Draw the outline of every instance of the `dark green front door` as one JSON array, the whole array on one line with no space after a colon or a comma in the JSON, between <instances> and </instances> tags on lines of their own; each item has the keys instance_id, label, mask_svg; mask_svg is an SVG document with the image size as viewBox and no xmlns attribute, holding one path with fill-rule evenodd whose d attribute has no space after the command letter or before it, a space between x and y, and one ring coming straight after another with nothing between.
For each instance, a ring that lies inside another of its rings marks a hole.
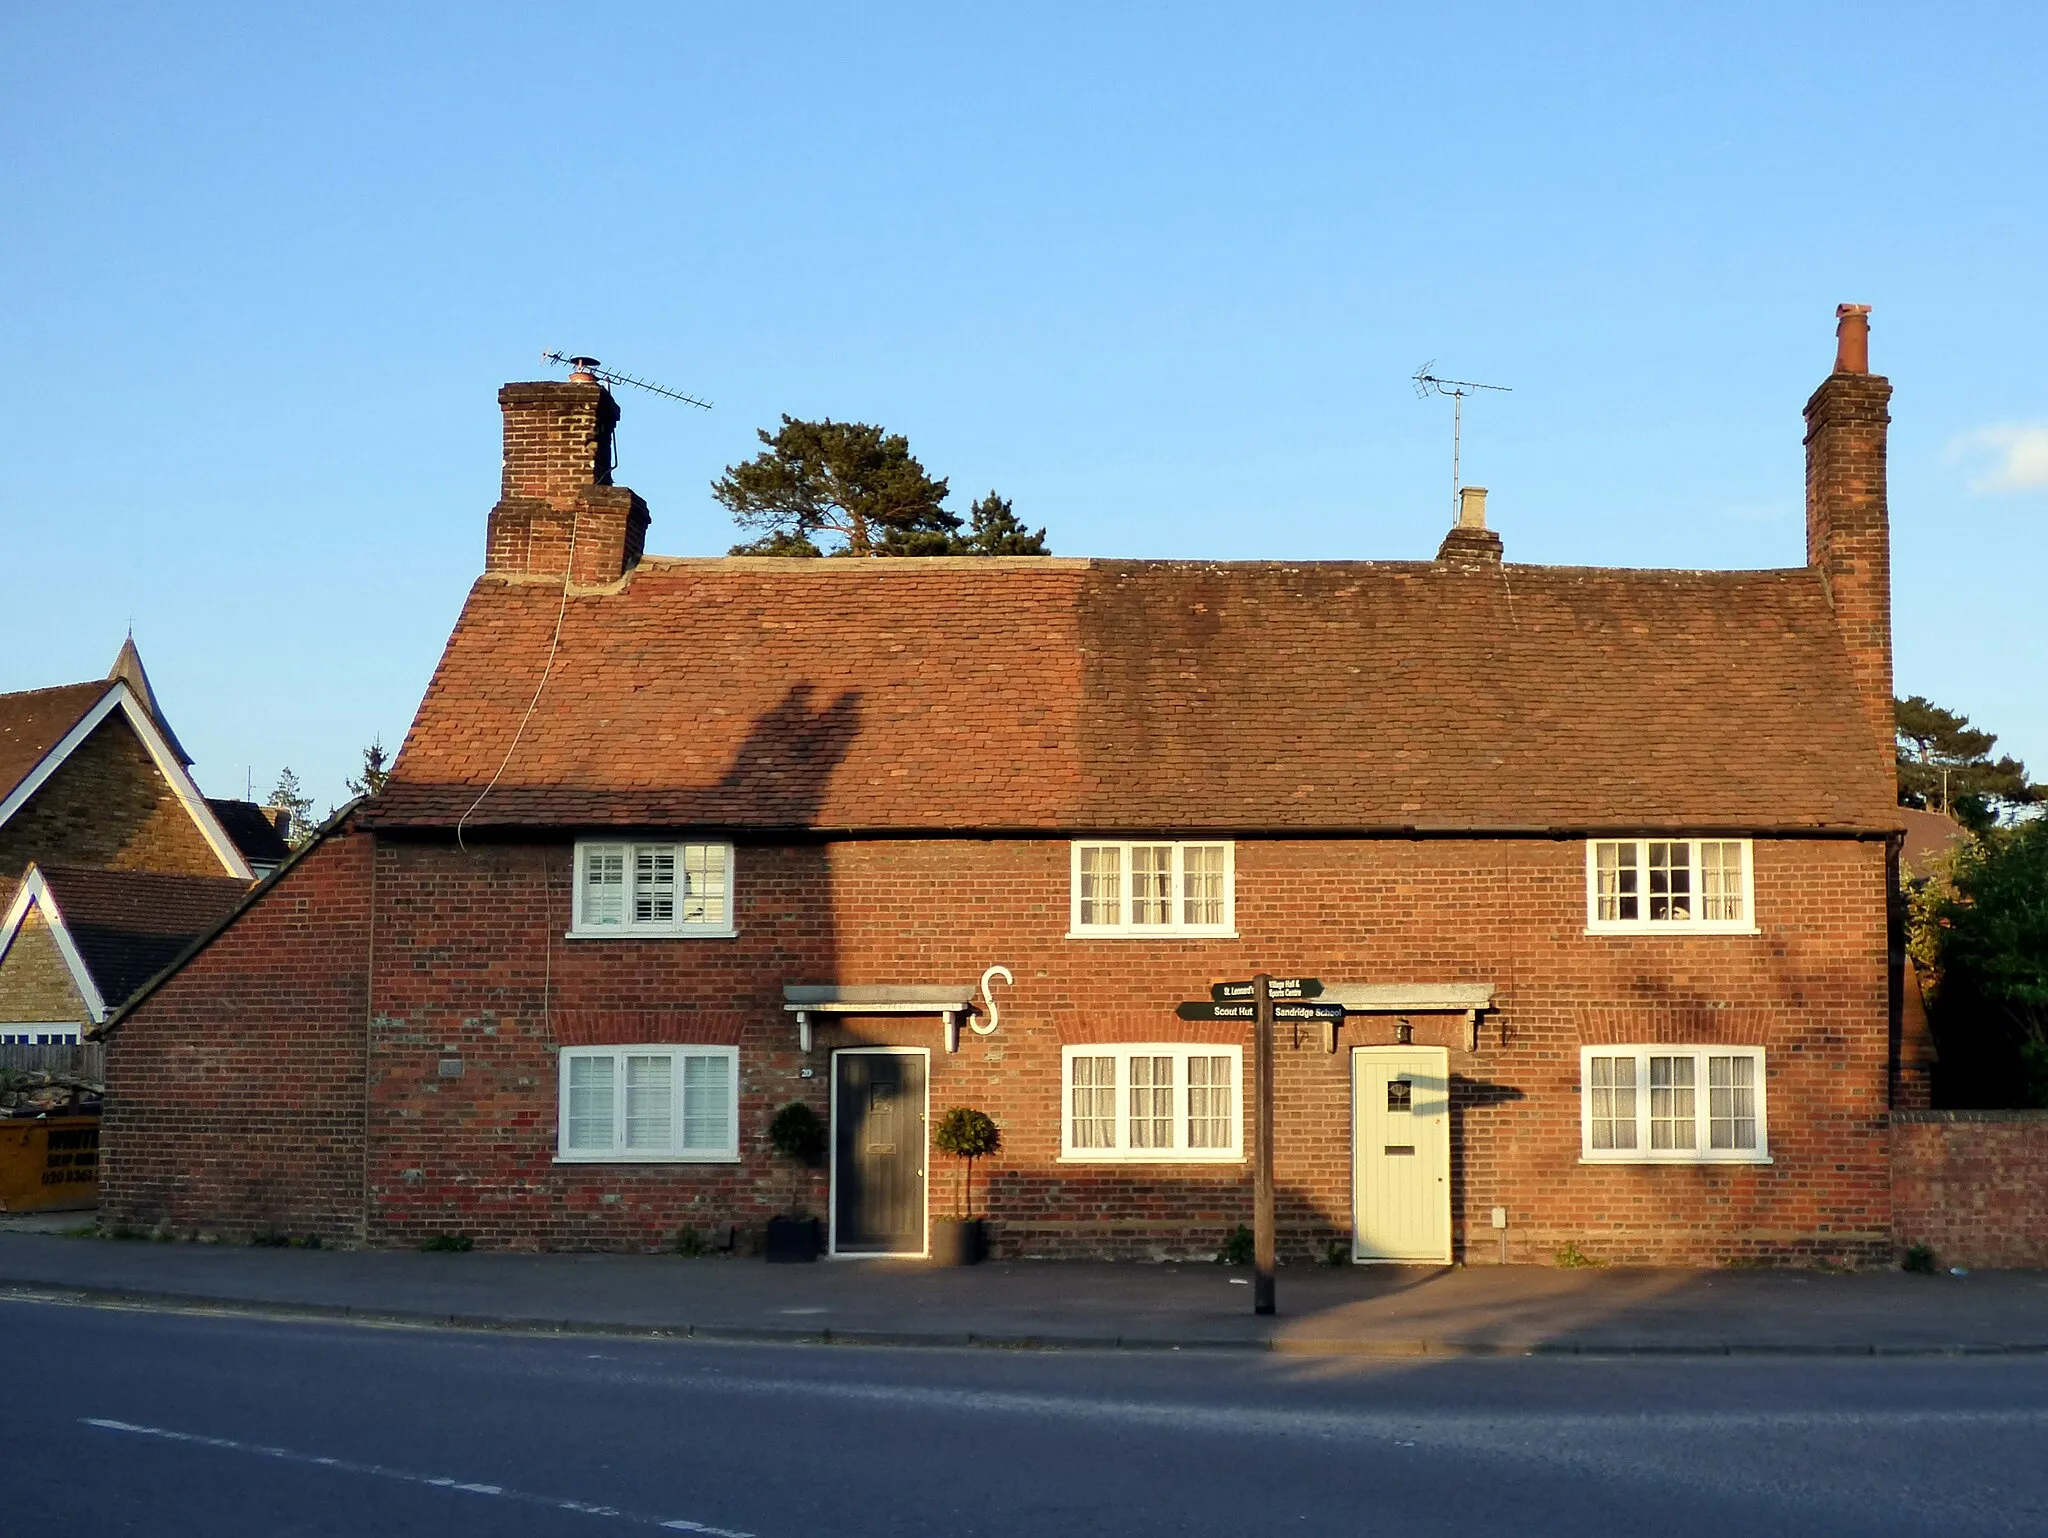
<instances>
[{"instance_id":1,"label":"dark green front door","mask_svg":"<svg viewBox=\"0 0 2048 1538\"><path fill-rule=\"evenodd\" d=\"M926 1124L925 1059L921 1053L843 1050L834 1058L834 1252L845 1254L922 1254L925 1249Z\"/></svg>"}]
</instances>

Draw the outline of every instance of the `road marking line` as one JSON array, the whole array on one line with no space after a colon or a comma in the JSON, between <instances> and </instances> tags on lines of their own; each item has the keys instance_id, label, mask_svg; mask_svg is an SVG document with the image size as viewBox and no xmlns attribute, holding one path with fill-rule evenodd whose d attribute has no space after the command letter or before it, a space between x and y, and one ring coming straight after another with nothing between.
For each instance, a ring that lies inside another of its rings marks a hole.
<instances>
[{"instance_id":1,"label":"road marking line","mask_svg":"<svg viewBox=\"0 0 2048 1538\"><path fill-rule=\"evenodd\" d=\"M447 1476L431 1476L386 1466L166 1428L146 1426L109 1418L83 1417L81 1423L99 1429L211 1449L257 1455L281 1461L375 1477L432 1488L493 1497L526 1504L608 1518L644 1526L704 1534L714 1538L756 1538L752 1534L684 1519L666 1519L633 1513L610 1506L513 1490L495 1484L460 1480Z\"/></svg>"}]
</instances>

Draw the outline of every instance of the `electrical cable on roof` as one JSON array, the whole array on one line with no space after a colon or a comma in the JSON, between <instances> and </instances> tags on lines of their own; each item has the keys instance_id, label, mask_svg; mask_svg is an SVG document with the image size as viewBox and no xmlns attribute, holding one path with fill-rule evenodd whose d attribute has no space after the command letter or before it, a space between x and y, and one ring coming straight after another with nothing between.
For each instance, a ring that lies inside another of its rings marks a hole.
<instances>
[{"instance_id":1,"label":"electrical cable on roof","mask_svg":"<svg viewBox=\"0 0 2048 1538\"><path fill-rule=\"evenodd\" d=\"M572 524L560 604L549 651L541 678L518 728L497 770L477 798L459 819L455 829L459 849L467 853L462 836L463 826L499 781L520 741L547 683L559 646L573 571L574 552L580 521L580 512L572 512Z\"/></svg>"}]
</instances>

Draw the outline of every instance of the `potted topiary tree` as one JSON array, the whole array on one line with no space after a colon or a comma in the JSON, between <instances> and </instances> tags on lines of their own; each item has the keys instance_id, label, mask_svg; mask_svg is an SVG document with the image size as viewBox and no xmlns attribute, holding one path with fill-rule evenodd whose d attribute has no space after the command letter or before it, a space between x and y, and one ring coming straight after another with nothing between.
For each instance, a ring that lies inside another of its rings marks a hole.
<instances>
[{"instance_id":1,"label":"potted topiary tree","mask_svg":"<svg viewBox=\"0 0 2048 1538\"><path fill-rule=\"evenodd\" d=\"M768 1128L769 1141L776 1151L792 1162L793 1170L789 1213L768 1220L765 1248L766 1260L777 1263L816 1261L822 1249L819 1220L806 1211L800 1195L805 1172L817 1166L828 1146L825 1123L809 1104L794 1101L777 1111Z\"/></svg>"},{"instance_id":2,"label":"potted topiary tree","mask_svg":"<svg viewBox=\"0 0 2048 1538\"><path fill-rule=\"evenodd\" d=\"M945 1265L969 1265L977 1263L987 1255L985 1220L973 1214L971 1177L973 1161L996 1152L1002 1146L998 1126L985 1112L975 1108L956 1107L946 1113L933 1132L933 1145L938 1151L962 1160L963 1174L957 1218L936 1220L932 1225L931 1254L934 1263Z\"/></svg>"}]
</instances>

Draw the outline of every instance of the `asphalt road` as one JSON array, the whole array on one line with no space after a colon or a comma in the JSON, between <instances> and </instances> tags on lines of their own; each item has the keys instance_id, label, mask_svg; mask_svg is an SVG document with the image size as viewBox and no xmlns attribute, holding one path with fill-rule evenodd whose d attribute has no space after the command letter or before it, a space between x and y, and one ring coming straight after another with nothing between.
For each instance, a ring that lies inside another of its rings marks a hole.
<instances>
[{"instance_id":1,"label":"asphalt road","mask_svg":"<svg viewBox=\"0 0 2048 1538\"><path fill-rule=\"evenodd\" d=\"M2048 1532L2048 1359L1484 1359L1429 1363L1308 1361L1246 1354L1011 1353L717 1345L305 1325L13 1302L0 1308L11 1371L0 1409L0 1534L33 1535L560 1534L596 1538L642 1530L794 1535L1341 1534L1966 1534Z\"/></svg>"}]
</instances>

